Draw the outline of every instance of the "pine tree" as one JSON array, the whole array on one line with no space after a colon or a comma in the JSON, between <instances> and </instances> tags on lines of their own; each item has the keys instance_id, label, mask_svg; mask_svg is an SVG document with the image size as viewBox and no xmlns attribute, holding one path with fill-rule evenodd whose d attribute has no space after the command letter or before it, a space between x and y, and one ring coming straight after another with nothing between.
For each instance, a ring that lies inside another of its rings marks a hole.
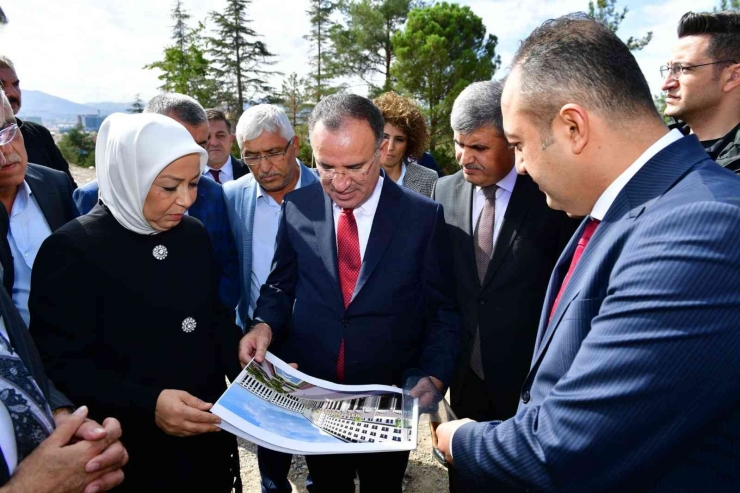
<instances>
[{"instance_id":1,"label":"pine tree","mask_svg":"<svg viewBox=\"0 0 740 493\"><path fill-rule=\"evenodd\" d=\"M144 109L145 109L145 105L141 99L139 94L137 93L134 101L131 107L126 111L129 113L135 114L139 113L143 113Z\"/></svg>"},{"instance_id":2,"label":"pine tree","mask_svg":"<svg viewBox=\"0 0 740 493\"><path fill-rule=\"evenodd\" d=\"M740 0L721 0L719 8L715 7L714 10L715 12L719 11L723 11L732 10L736 11L740 10Z\"/></svg>"},{"instance_id":3,"label":"pine tree","mask_svg":"<svg viewBox=\"0 0 740 493\"><path fill-rule=\"evenodd\" d=\"M595 4L593 0L589 0L589 15L608 27L613 32L617 32L621 24L624 20L628 12L627 6L620 13L616 8L617 0L597 0ZM640 38L630 37L625 43L631 51L636 51L642 50L652 40L653 32L648 32L644 37Z\"/></svg>"},{"instance_id":4,"label":"pine tree","mask_svg":"<svg viewBox=\"0 0 740 493\"><path fill-rule=\"evenodd\" d=\"M247 10L251 0L228 0L226 9L221 13L212 11L209 16L216 26L216 36L208 38L208 52L212 61L213 73L221 88L222 99L230 111L237 119L243 111L246 103L270 92L270 88L265 79L273 73L262 68L274 64L273 55L259 38L255 30L250 27L251 21L247 16Z\"/></svg>"},{"instance_id":5,"label":"pine tree","mask_svg":"<svg viewBox=\"0 0 740 493\"><path fill-rule=\"evenodd\" d=\"M313 106L309 101L309 86L308 81L304 78L299 78L296 73L293 73L283 81L281 90L275 97L276 102L283 106L294 128L305 123L307 119L308 110Z\"/></svg>"},{"instance_id":6,"label":"pine tree","mask_svg":"<svg viewBox=\"0 0 740 493\"><path fill-rule=\"evenodd\" d=\"M328 69L328 61L332 56L333 51L329 34L334 26L331 17L337 7L337 3L331 0L310 0L311 8L305 12L310 15L311 32L303 38L310 42L311 54L309 58L312 69L310 75L312 100L317 103L324 96L335 93L342 89L341 87L332 87L331 82L334 76Z\"/></svg>"}]
</instances>

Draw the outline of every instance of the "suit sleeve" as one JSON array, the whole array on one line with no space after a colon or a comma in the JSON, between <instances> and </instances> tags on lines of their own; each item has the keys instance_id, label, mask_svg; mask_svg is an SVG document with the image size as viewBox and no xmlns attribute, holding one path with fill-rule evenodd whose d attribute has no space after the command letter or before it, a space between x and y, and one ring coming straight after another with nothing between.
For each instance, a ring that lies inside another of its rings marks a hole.
<instances>
[{"instance_id":1,"label":"suit sleeve","mask_svg":"<svg viewBox=\"0 0 740 493\"><path fill-rule=\"evenodd\" d=\"M539 405L521 407L515 418L499 423L467 424L456 431L453 444L455 465L461 476L476 483L476 490L498 482L535 491L597 491L608 485L616 491L631 491L629 481L661 474L660 465L675 463L687 440L701 440L702 429L730 413L740 394L740 380L736 377L740 362L740 246L736 236L740 228L740 210L728 205L699 203L675 208L661 216L645 218L628 239L611 271L604 299L577 300L572 303L600 303L600 308L569 369ZM569 308L562 319L578 315L578 306Z\"/></svg>"},{"instance_id":2,"label":"suit sleeve","mask_svg":"<svg viewBox=\"0 0 740 493\"><path fill-rule=\"evenodd\" d=\"M462 326L455 300L455 281L452 270L452 264L447 258L451 249L442 206L437 204L432 229L424 255L423 266L423 284L426 313L426 337L421 359L421 369L427 374L436 377L447 386L451 381L460 344Z\"/></svg>"},{"instance_id":3,"label":"suit sleeve","mask_svg":"<svg viewBox=\"0 0 740 493\"><path fill-rule=\"evenodd\" d=\"M288 230L287 209L289 202L284 200L282 205L275 250L271 271L265 283L261 288L259 298L254 313L254 321L265 322L273 329L273 340L285 337L285 332L290 323L295 295L296 284L298 277L298 263L297 254L290 241Z\"/></svg>"},{"instance_id":4,"label":"suit sleeve","mask_svg":"<svg viewBox=\"0 0 740 493\"><path fill-rule=\"evenodd\" d=\"M28 306L31 314L30 332L34 338L48 375L62 391L83 403L85 398L94 396L96 400L121 410L122 417L130 409L140 413L143 408L153 414L161 390L108 372L104 369L96 367L91 355L95 353L100 343L97 338L97 296L90 291L90 286L96 286L95 270L85 259L85 255L66 234L55 233L46 239L38 252L32 273L32 288Z\"/></svg>"}]
</instances>

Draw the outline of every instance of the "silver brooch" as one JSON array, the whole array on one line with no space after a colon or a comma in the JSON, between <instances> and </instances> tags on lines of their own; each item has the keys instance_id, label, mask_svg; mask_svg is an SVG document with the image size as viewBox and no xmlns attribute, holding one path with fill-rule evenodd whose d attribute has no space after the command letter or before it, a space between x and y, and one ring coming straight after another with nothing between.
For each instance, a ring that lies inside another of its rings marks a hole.
<instances>
[{"instance_id":1,"label":"silver brooch","mask_svg":"<svg viewBox=\"0 0 740 493\"><path fill-rule=\"evenodd\" d=\"M189 333L195 330L197 324L196 320L191 317L187 317L182 323L182 329L184 332Z\"/></svg>"},{"instance_id":2,"label":"silver brooch","mask_svg":"<svg viewBox=\"0 0 740 493\"><path fill-rule=\"evenodd\" d=\"M166 258L168 254L167 248L166 247L162 245L157 245L153 250L153 256L158 260L162 260Z\"/></svg>"}]
</instances>

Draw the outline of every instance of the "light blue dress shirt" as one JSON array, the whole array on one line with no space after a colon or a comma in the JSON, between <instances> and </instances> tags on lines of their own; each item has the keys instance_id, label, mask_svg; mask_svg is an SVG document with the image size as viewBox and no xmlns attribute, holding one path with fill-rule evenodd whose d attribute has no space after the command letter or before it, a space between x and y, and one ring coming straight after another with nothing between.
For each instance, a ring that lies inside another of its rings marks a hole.
<instances>
[{"instance_id":1,"label":"light blue dress shirt","mask_svg":"<svg viewBox=\"0 0 740 493\"><path fill-rule=\"evenodd\" d=\"M28 184L24 181L20 186L11 210L8 235L8 240L13 258L13 263L15 271L12 299L27 327L30 322L30 315L28 309L28 302L31 284L31 274L33 265L40 246L47 237L51 235L51 230Z\"/></svg>"},{"instance_id":2,"label":"light blue dress shirt","mask_svg":"<svg viewBox=\"0 0 740 493\"><path fill-rule=\"evenodd\" d=\"M260 292L261 287L266 281L271 269L275 248L276 237L279 225L281 206L257 184L257 194L252 231L252 261L250 305L248 311L251 320ZM299 166L299 176L294 190L299 189L301 184L301 170Z\"/></svg>"}]
</instances>

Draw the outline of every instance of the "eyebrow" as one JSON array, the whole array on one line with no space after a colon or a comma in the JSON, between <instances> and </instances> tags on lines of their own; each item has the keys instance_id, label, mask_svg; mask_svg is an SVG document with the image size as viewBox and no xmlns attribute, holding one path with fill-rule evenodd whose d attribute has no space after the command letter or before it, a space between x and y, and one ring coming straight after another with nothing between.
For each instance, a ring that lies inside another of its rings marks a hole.
<instances>
[{"instance_id":1,"label":"eyebrow","mask_svg":"<svg viewBox=\"0 0 740 493\"><path fill-rule=\"evenodd\" d=\"M243 154L250 154L269 153L278 151L282 152L283 147L279 146L278 147L274 147L266 150L251 150L245 149Z\"/></svg>"},{"instance_id":2,"label":"eyebrow","mask_svg":"<svg viewBox=\"0 0 740 493\"><path fill-rule=\"evenodd\" d=\"M453 142L462 147L483 148L488 148L489 146L485 144L479 143L468 144L464 144L460 142L456 139L453 139Z\"/></svg>"}]
</instances>

